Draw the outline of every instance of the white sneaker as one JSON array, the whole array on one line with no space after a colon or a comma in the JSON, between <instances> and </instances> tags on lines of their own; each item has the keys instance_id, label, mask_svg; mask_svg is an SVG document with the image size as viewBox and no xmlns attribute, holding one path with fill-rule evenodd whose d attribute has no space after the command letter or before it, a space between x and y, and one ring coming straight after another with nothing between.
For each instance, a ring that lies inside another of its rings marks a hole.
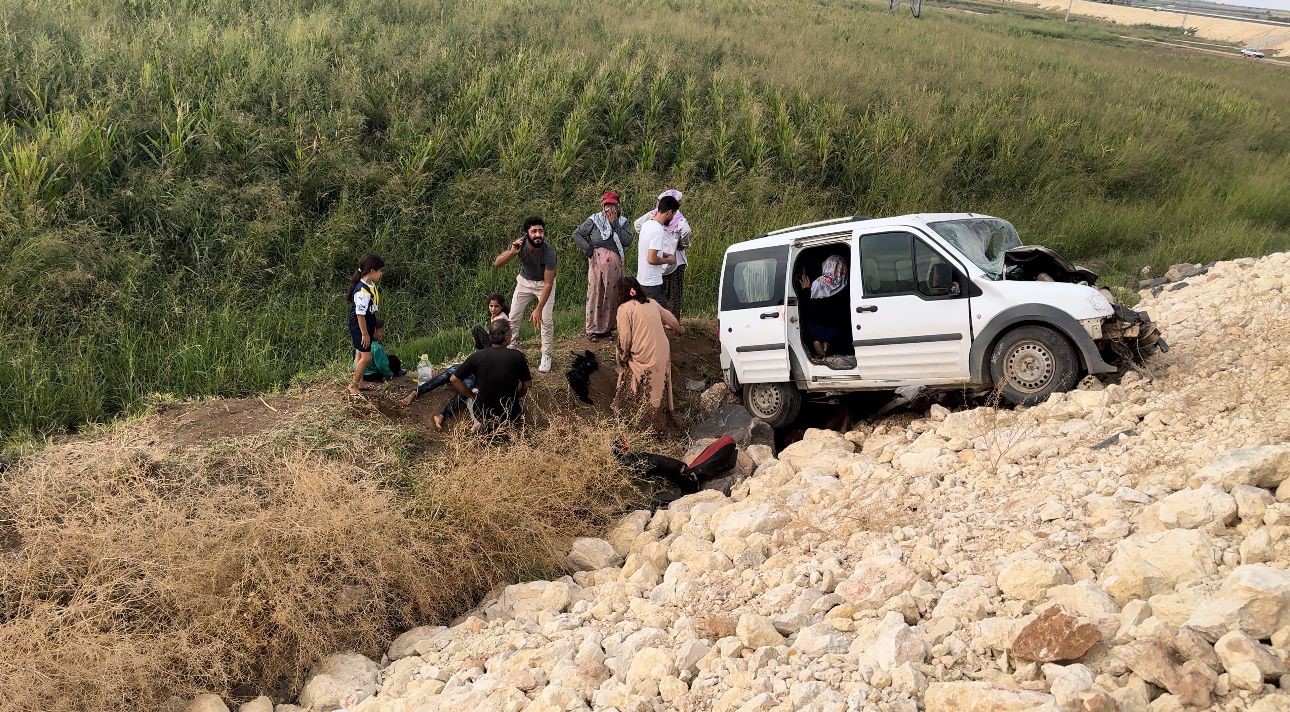
<instances>
[{"instance_id":1,"label":"white sneaker","mask_svg":"<svg viewBox=\"0 0 1290 712\"><path fill-rule=\"evenodd\" d=\"M552 362L552 358L549 356L542 356L538 370L541 372L546 373L551 371L553 366Z\"/></svg>"}]
</instances>

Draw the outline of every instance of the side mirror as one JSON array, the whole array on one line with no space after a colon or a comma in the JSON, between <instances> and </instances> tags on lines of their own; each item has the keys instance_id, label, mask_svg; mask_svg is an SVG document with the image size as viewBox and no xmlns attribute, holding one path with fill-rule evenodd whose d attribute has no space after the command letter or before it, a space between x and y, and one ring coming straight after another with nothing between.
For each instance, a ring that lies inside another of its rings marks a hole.
<instances>
[{"instance_id":1,"label":"side mirror","mask_svg":"<svg viewBox=\"0 0 1290 712\"><path fill-rule=\"evenodd\" d=\"M929 276L929 281L928 285L931 291L936 294L946 294L952 292L952 287L957 286L953 281L954 275L953 267L946 263L941 262L932 265Z\"/></svg>"}]
</instances>

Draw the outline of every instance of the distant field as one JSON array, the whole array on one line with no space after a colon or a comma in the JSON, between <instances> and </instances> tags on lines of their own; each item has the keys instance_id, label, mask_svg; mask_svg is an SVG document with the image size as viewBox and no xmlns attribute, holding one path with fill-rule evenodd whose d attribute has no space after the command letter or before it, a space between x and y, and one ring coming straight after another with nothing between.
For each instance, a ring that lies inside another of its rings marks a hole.
<instances>
[{"instance_id":1,"label":"distant field","mask_svg":"<svg viewBox=\"0 0 1290 712\"><path fill-rule=\"evenodd\" d=\"M385 311L395 342L449 330L478 316L482 294L507 289L512 277L486 268L526 213L543 213L564 260L558 292L561 309L579 311L585 286L581 260L567 236L607 189L619 190L634 217L666 186L682 188L695 234L686 307L710 312L723 246L769 228L847 213L882 215L928 210L971 210L1009 217L1027 238L1096 264L1125 285L1139 268L1262 253L1290 247L1290 132L1286 126L1290 81L1282 69L1215 57L1170 55L1131 45L1109 26L926 9L921 21L868 2L640 2L621 7L575 0L476 2L465 0L11 0L0 6L0 322L8 339L0 368L0 430L7 439L54 432L121 412L157 390L183 396L254 393L346 358L343 285L359 254L372 249L388 258ZM442 335L428 341L451 353L462 341Z\"/></svg>"},{"instance_id":2,"label":"distant field","mask_svg":"<svg viewBox=\"0 0 1290 712\"><path fill-rule=\"evenodd\" d=\"M1263 23L1246 20L1146 7L1117 5L1085 0L1074 0L1073 13L1126 25L1147 24L1172 28L1175 37L1180 36L1184 26L1198 37L1220 40L1244 47L1255 47L1271 54L1290 55L1290 26ZM1034 4L1056 11L1064 11L1068 3L1058 0L1036 0L1032 3L1023 0L1024 4Z\"/></svg>"}]
</instances>

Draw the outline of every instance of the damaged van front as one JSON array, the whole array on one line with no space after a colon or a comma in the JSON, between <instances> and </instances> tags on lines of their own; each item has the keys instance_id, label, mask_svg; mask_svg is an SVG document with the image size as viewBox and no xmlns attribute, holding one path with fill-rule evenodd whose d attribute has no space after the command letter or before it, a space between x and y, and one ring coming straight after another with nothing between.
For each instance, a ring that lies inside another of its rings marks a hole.
<instances>
[{"instance_id":1,"label":"damaged van front","mask_svg":"<svg viewBox=\"0 0 1290 712\"><path fill-rule=\"evenodd\" d=\"M1083 287L1074 294L1084 296L1096 313L1078 320L1082 328L1095 343L1104 360L1114 364L1140 363L1152 353L1168 351L1169 346L1148 313L1120 304L1108 288L1096 285L1100 275L1085 267L1074 264L1050 248L1040 245L1023 245L1016 230L1008 221L991 217L971 217L966 219L932 222L928 225L965 257L981 269L986 279L1002 282L1030 282L1067 284ZM1042 300L1045 291L1030 296Z\"/></svg>"}]
</instances>

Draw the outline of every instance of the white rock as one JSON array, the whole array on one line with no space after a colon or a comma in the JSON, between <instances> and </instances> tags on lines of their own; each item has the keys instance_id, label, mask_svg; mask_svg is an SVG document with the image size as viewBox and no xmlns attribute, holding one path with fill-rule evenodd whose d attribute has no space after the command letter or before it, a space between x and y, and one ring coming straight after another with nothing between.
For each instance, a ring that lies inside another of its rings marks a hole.
<instances>
[{"instance_id":1,"label":"white rock","mask_svg":"<svg viewBox=\"0 0 1290 712\"><path fill-rule=\"evenodd\" d=\"M941 596L930 617L948 617L969 622L981 620L990 612L990 600L996 592L995 585L983 576L968 576L962 583L945 591Z\"/></svg>"},{"instance_id":2,"label":"white rock","mask_svg":"<svg viewBox=\"0 0 1290 712\"><path fill-rule=\"evenodd\" d=\"M354 653L338 653L327 657L316 666L300 693L298 702L301 706L316 712L331 712L340 708L353 706L376 693L379 665L364 656Z\"/></svg>"},{"instance_id":3,"label":"white rock","mask_svg":"<svg viewBox=\"0 0 1290 712\"><path fill-rule=\"evenodd\" d=\"M219 695L207 693L196 696L187 706L186 712L229 712L228 708Z\"/></svg>"},{"instance_id":4,"label":"white rock","mask_svg":"<svg viewBox=\"0 0 1290 712\"><path fill-rule=\"evenodd\" d=\"M1079 709L1079 694L1095 688L1095 676L1092 670L1083 664L1072 664L1064 666L1052 666L1060 668L1050 680L1050 692L1061 710L1069 710Z\"/></svg>"},{"instance_id":5,"label":"white rock","mask_svg":"<svg viewBox=\"0 0 1290 712\"><path fill-rule=\"evenodd\" d=\"M1052 587L1048 592L1048 601L1058 603L1070 611L1094 620L1119 616L1120 609L1106 592L1091 581L1084 580L1076 583Z\"/></svg>"},{"instance_id":6,"label":"white rock","mask_svg":"<svg viewBox=\"0 0 1290 712\"><path fill-rule=\"evenodd\" d=\"M609 532L606 537L617 553L622 556L628 555L634 548L634 544L639 536L644 532L651 518L651 513L646 510L635 510L620 518L618 522Z\"/></svg>"},{"instance_id":7,"label":"white rock","mask_svg":"<svg viewBox=\"0 0 1290 712\"><path fill-rule=\"evenodd\" d=\"M1267 562L1273 558L1273 547L1270 528L1262 527L1253 531L1242 540L1239 549L1240 560L1242 564L1254 564Z\"/></svg>"},{"instance_id":8,"label":"white rock","mask_svg":"<svg viewBox=\"0 0 1290 712\"><path fill-rule=\"evenodd\" d=\"M1065 518L1069 516L1069 510L1064 504L1056 500L1049 500L1039 509L1038 514L1041 521L1053 521Z\"/></svg>"},{"instance_id":9,"label":"white rock","mask_svg":"<svg viewBox=\"0 0 1290 712\"><path fill-rule=\"evenodd\" d=\"M588 537L574 539L567 559L569 566L575 571L593 571L621 564L621 558L611 543L603 539Z\"/></svg>"},{"instance_id":10,"label":"white rock","mask_svg":"<svg viewBox=\"0 0 1290 712\"><path fill-rule=\"evenodd\" d=\"M1230 491L1237 504L1238 516L1245 521L1261 522L1268 506L1275 501L1271 493L1262 488L1248 485L1234 485Z\"/></svg>"},{"instance_id":11,"label":"white rock","mask_svg":"<svg viewBox=\"0 0 1290 712\"><path fill-rule=\"evenodd\" d=\"M1206 483L1212 483L1228 487L1240 484L1252 485L1270 489L1275 488L1290 476L1290 444L1279 444L1228 451L1193 475L1188 482L1194 487Z\"/></svg>"},{"instance_id":12,"label":"white rock","mask_svg":"<svg viewBox=\"0 0 1290 712\"><path fill-rule=\"evenodd\" d=\"M786 447L778 455L779 460L796 468L804 466L821 453L829 451L837 451L843 453L854 453L855 445L839 433L830 430L808 429L801 440Z\"/></svg>"},{"instance_id":13,"label":"white rock","mask_svg":"<svg viewBox=\"0 0 1290 712\"><path fill-rule=\"evenodd\" d=\"M626 680L627 684L632 690L648 697L657 696L659 689L658 684L661 679L667 676L674 676L677 672L674 652L655 647L645 647L636 652L627 671Z\"/></svg>"},{"instance_id":14,"label":"white rock","mask_svg":"<svg viewBox=\"0 0 1290 712\"><path fill-rule=\"evenodd\" d=\"M1284 693L1275 693L1257 700L1248 707L1248 712L1290 712L1290 694Z\"/></svg>"},{"instance_id":15,"label":"white rock","mask_svg":"<svg viewBox=\"0 0 1290 712\"><path fill-rule=\"evenodd\" d=\"M675 664L679 673L692 675L697 671L699 662L710 653L711 648L705 640L694 639L682 643L677 650Z\"/></svg>"},{"instance_id":16,"label":"white rock","mask_svg":"<svg viewBox=\"0 0 1290 712\"><path fill-rule=\"evenodd\" d=\"M867 664L889 672L902 663L921 663L925 660L928 650L927 643L917 636L915 632L906 624L901 622L888 626L865 648L860 658L861 665Z\"/></svg>"},{"instance_id":17,"label":"white rock","mask_svg":"<svg viewBox=\"0 0 1290 712\"><path fill-rule=\"evenodd\" d=\"M746 453L756 466L759 466L766 462L776 458L774 452L771 447L763 444L754 444L745 449Z\"/></svg>"},{"instance_id":18,"label":"white rock","mask_svg":"<svg viewBox=\"0 0 1290 712\"><path fill-rule=\"evenodd\" d=\"M852 642L850 637L840 633L832 626L826 623L818 623L800 629L792 645L806 655L816 657L826 654L838 654L846 652Z\"/></svg>"},{"instance_id":19,"label":"white rock","mask_svg":"<svg viewBox=\"0 0 1290 712\"><path fill-rule=\"evenodd\" d=\"M272 700L266 696L261 696L240 705L237 712L274 712L274 706Z\"/></svg>"},{"instance_id":20,"label":"white rock","mask_svg":"<svg viewBox=\"0 0 1290 712\"><path fill-rule=\"evenodd\" d=\"M1103 570L1100 579L1101 586L1117 601L1123 603L1136 598L1146 598L1155 594L1171 591L1179 585L1212 577L1217 571L1218 553L1210 536L1202 531L1175 529L1164 532L1134 535L1118 543L1110 561Z\"/></svg>"},{"instance_id":21,"label":"white rock","mask_svg":"<svg viewBox=\"0 0 1290 712\"><path fill-rule=\"evenodd\" d=\"M1225 525L1234 523L1237 513L1237 504L1235 498L1212 484L1206 484L1198 488L1179 491L1166 497L1154 506L1155 515L1167 528L1197 528L1220 522Z\"/></svg>"},{"instance_id":22,"label":"white rock","mask_svg":"<svg viewBox=\"0 0 1290 712\"><path fill-rule=\"evenodd\" d=\"M1049 588L1070 582L1071 578L1064 566L1057 562L1027 558L1011 560L1000 568L998 579L998 588L1007 596L1027 601L1036 601L1044 598Z\"/></svg>"},{"instance_id":23,"label":"white rock","mask_svg":"<svg viewBox=\"0 0 1290 712\"><path fill-rule=\"evenodd\" d=\"M443 626L421 626L412 629L400 635L391 644L386 656L391 660L396 660L419 653L418 645L429 641L447 629Z\"/></svg>"},{"instance_id":24,"label":"white rock","mask_svg":"<svg viewBox=\"0 0 1290 712\"><path fill-rule=\"evenodd\" d=\"M490 619L535 614L542 609L542 597L549 582L545 581L533 581L524 583L514 584L505 587L496 601L486 609Z\"/></svg>"},{"instance_id":25,"label":"white rock","mask_svg":"<svg viewBox=\"0 0 1290 712\"><path fill-rule=\"evenodd\" d=\"M1280 629L1290 625L1290 571L1270 567L1263 564L1240 565L1229 574L1218 591L1202 603L1186 622L1186 625L1214 637L1232 629L1242 630L1257 638L1267 638Z\"/></svg>"},{"instance_id":26,"label":"white rock","mask_svg":"<svg viewBox=\"0 0 1290 712\"><path fill-rule=\"evenodd\" d=\"M984 619L971 625L972 637L991 649L998 651L1009 650L1023 627L1036 617L1034 614L1020 618L997 617Z\"/></svg>"},{"instance_id":27,"label":"white rock","mask_svg":"<svg viewBox=\"0 0 1290 712\"><path fill-rule=\"evenodd\" d=\"M1247 690L1260 690L1265 679L1277 679L1286 673L1286 665L1273 651L1242 631L1231 631L1219 638L1214 647L1215 652L1236 685Z\"/></svg>"},{"instance_id":28,"label":"white rock","mask_svg":"<svg viewBox=\"0 0 1290 712\"><path fill-rule=\"evenodd\" d=\"M992 416L987 414L992 413L993 409L987 408L979 408L970 410L958 411L948 414L936 429L937 434L946 439L960 438L966 440L972 440L990 430L990 423Z\"/></svg>"},{"instance_id":29,"label":"white rock","mask_svg":"<svg viewBox=\"0 0 1290 712\"><path fill-rule=\"evenodd\" d=\"M773 532L789 522L790 518L788 513L773 503L749 499L734 505L723 508L712 516L713 522L712 531L716 538L729 537L746 538L755 533L766 533Z\"/></svg>"},{"instance_id":30,"label":"white rock","mask_svg":"<svg viewBox=\"0 0 1290 712\"><path fill-rule=\"evenodd\" d=\"M896 558L887 556L874 556L862 561L848 578L837 585L835 592L862 610L879 608L891 598L913 586L918 577L915 572Z\"/></svg>"},{"instance_id":31,"label":"white rock","mask_svg":"<svg viewBox=\"0 0 1290 712\"><path fill-rule=\"evenodd\" d=\"M736 634L745 647L755 649L767 646L777 646L785 643L785 638L777 631L769 618L751 613L744 613L739 617L736 629Z\"/></svg>"},{"instance_id":32,"label":"white rock","mask_svg":"<svg viewBox=\"0 0 1290 712\"><path fill-rule=\"evenodd\" d=\"M924 700L926 712L1022 712L1036 709L1054 702L1053 697L1049 695L1015 688L1006 688L990 682L934 682L929 685Z\"/></svg>"}]
</instances>

